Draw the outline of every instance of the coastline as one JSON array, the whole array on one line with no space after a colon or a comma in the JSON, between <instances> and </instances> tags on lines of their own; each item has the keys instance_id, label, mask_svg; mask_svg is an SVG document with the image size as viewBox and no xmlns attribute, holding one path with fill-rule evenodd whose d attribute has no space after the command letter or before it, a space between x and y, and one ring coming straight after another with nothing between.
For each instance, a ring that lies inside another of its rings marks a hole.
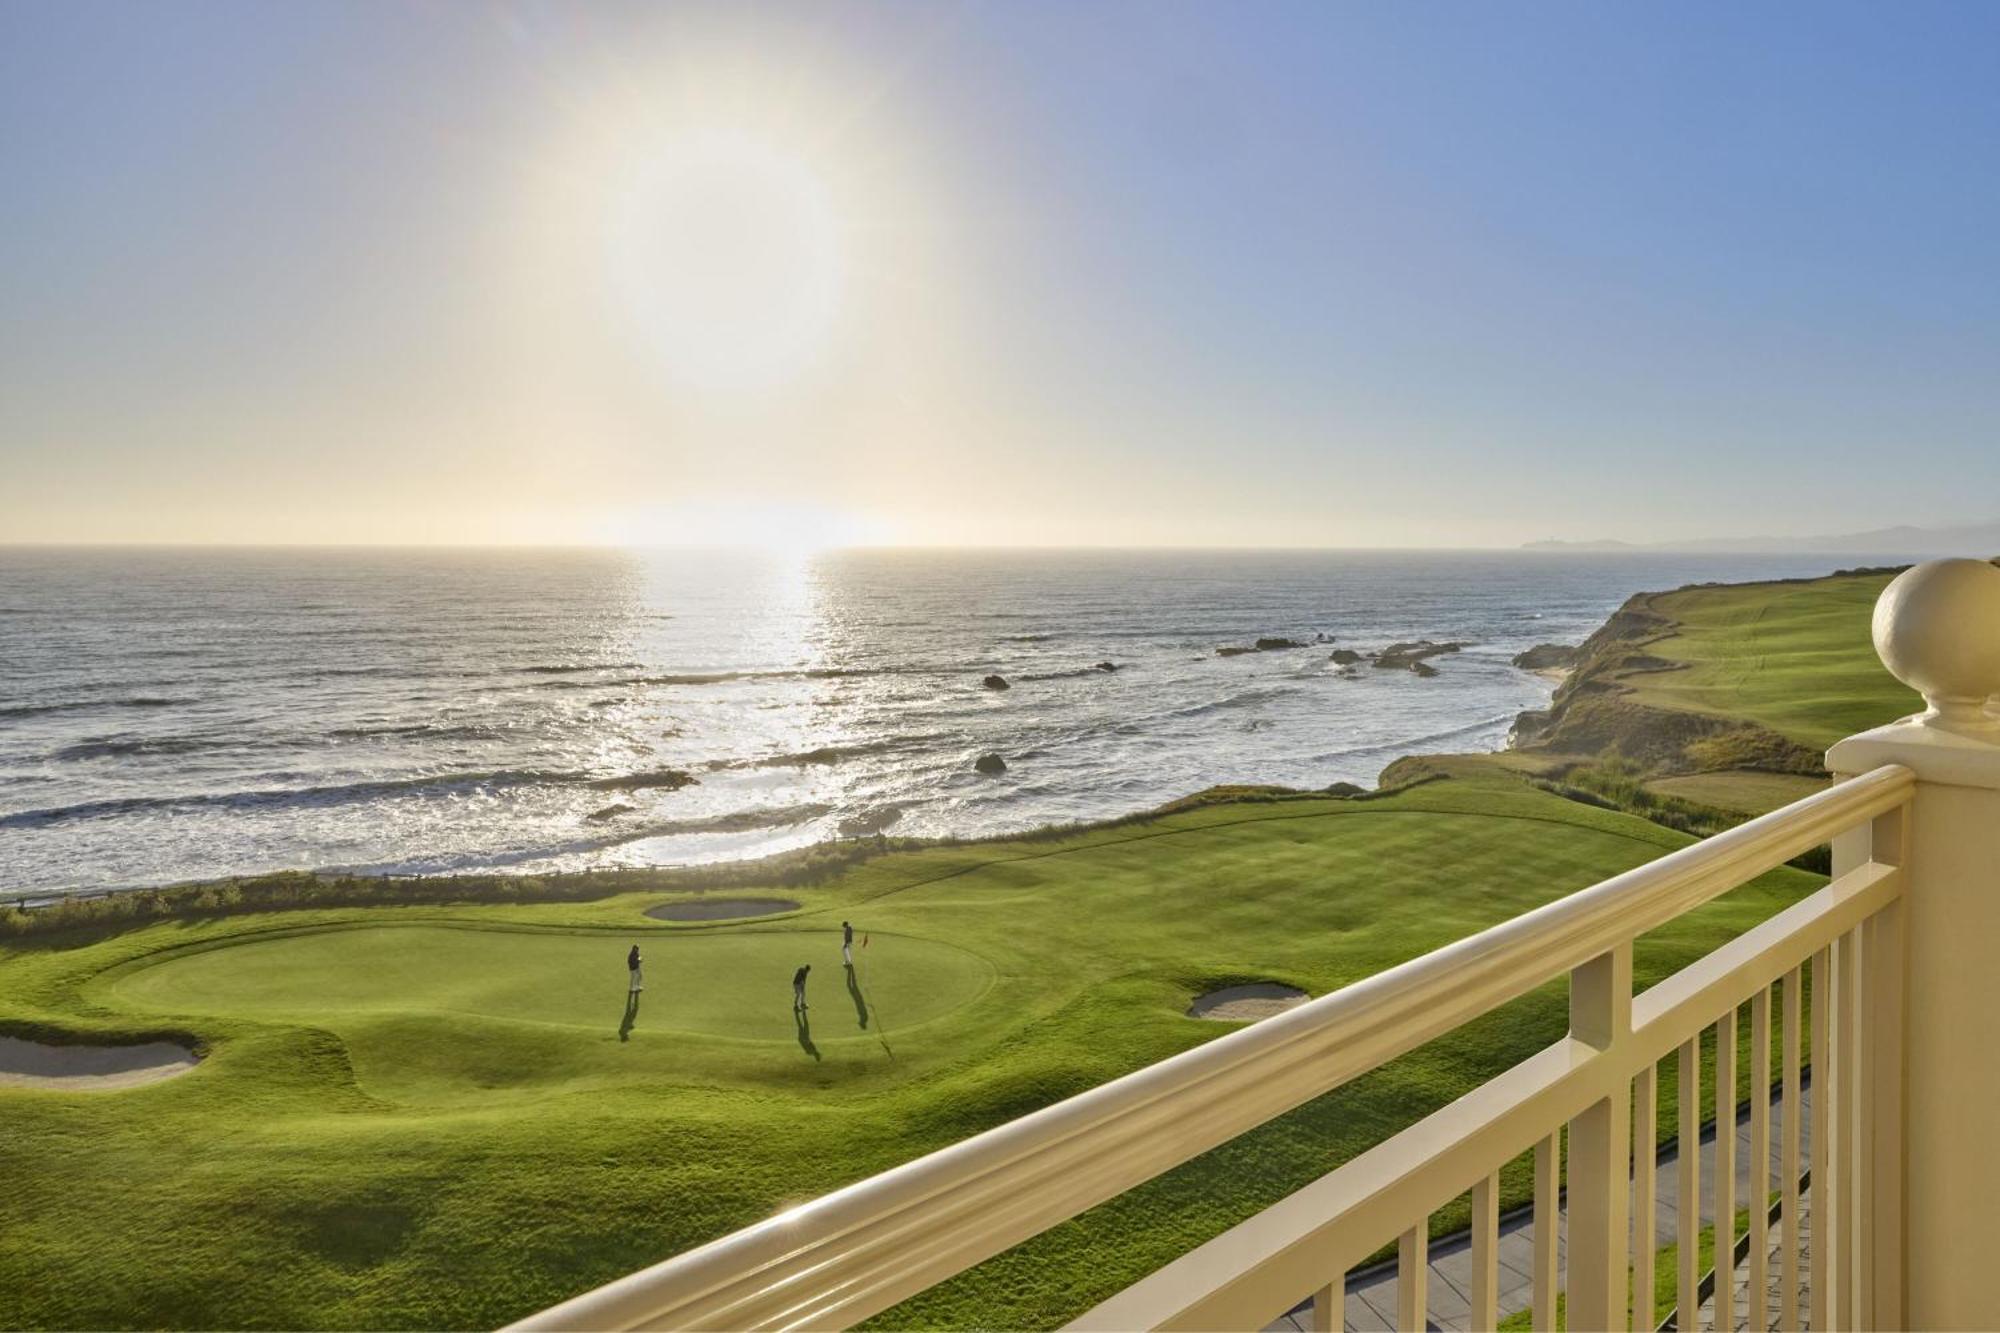
<instances>
[{"instance_id":1,"label":"coastline","mask_svg":"<svg viewBox=\"0 0 2000 1333\"><path fill-rule=\"evenodd\" d=\"M1625 696L1622 676L1668 666L1644 650L1676 635L1680 624L1658 604L1664 598L1719 589L1752 589L1881 572L1840 570L1815 580L1783 579L1731 584L1693 584L1662 592L1635 592L1577 646L1542 645L1569 655L1566 665L1515 665L1515 669L1555 685L1547 707L1520 713L1502 748L1475 752L1427 751L1402 755L1385 765L1372 789L1340 781L1322 789L1247 782L1202 788L1153 806L1095 820L1053 822L1021 831L972 836L895 836L885 832L833 838L760 856L687 865L587 868L548 874L480 870L402 875L297 869L125 889L26 891L0 899L0 937L29 930L25 919L170 916L182 911L229 913L289 907L437 902L582 901L640 889L694 893L816 883L863 862L898 852L1049 842L1081 837L1216 804L1309 800L1375 800L1430 781L1473 776L1532 781L1568 795L1575 791L1548 781L1608 755L1649 756L1659 776L1698 771L1662 750L1726 732L1743 753L1776 761L1758 766L1808 776L1818 772L1818 756L1754 725L1635 706Z\"/></svg>"}]
</instances>

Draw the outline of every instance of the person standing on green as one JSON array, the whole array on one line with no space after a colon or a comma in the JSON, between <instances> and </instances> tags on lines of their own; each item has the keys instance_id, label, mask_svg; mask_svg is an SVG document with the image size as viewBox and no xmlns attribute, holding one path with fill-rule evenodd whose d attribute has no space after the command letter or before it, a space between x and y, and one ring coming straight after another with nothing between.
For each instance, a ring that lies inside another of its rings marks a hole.
<instances>
[{"instance_id":1,"label":"person standing on green","mask_svg":"<svg viewBox=\"0 0 2000 1333\"><path fill-rule=\"evenodd\" d=\"M807 978L810 971L810 965L802 965L795 973L793 978L794 996L794 1008L795 1012L806 1010L808 1006L805 997Z\"/></svg>"},{"instance_id":2,"label":"person standing on green","mask_svg":"<svg viewBox=\"0 0 2000 1333\"><path fill-rule=\"evenodd\" d=\"M854 931L850 922L842 921L843 939L842 950L844 963L848 968L853 968L853 957L852 952Z\"/></svg>"},{"instance_id":3,"label":"person standing on green","mask_svg":"<svg viewBox=\"0 0 2000 1333\"><path fill-rule=\"evenodd\" d=\"M628 955L628 969L630 978L629 993L635 995L643 990L642 961L639 945L634 944Z\"/></svg>"}]
</instances>

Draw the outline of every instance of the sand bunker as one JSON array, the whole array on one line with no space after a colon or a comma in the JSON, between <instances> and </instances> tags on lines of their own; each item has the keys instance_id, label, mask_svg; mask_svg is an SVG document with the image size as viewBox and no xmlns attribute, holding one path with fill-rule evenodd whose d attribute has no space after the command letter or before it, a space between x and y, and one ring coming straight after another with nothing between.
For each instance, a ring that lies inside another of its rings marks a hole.
<instances>
[{"instance_id":1,"label":"sand bunker","mask_svg":"<svg viewBox=\"0 0 2000 1333\"><path fill-rule=\"evenodd\" d=\"M1218 989L1198 997L1187 1011L1190 1017L1229 1022L1253 1022L1289 1010L1311 998L1306 992L1276 983L1254 983Z\"/></svg>"},{"instance_id":2,"label":"sand bunker","mask_svg":"<svg viewBox=\"0 0 2000 1333\"><path fill-rule=\"evenodd\" d=\"M657 919L676 921L708 921L760 916L795 910L800 906L796 901L768 898L741 898L685 901L662 904L647 910L645 915Z\"/></svg>"},{"instance_id":3,"label":"sand bunker","mask_svg":"<svg viewBox=\"0 0 2000 1333\"><path fill-rule=\"evenodd\" d=\"M168 1041L129 1045L54 1045L0 1036L0 1087L28 1087L62 1091L111 1091L139 1086L184 1074L195 1067L198 1059L188 1048Z\"/></svg>"}]
</instances>

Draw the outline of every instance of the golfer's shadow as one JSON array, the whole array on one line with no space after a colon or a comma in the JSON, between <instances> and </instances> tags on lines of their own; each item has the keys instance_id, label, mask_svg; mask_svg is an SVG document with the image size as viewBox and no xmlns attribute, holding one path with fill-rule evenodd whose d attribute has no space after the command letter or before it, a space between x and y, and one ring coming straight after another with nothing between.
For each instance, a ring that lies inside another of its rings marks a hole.
<instances>
[{"instance_id":1,"label":"golfer's shadow","mask_svg":"<svg viewBox=\"0 0 2000 1333\"><path fill-rule=\"evenodd\" d=\"M797 1040L802 1049L816 1061L822 1059L821 1054L811 1039L810 1024L805 1012L795 1008L794 1013Z\"/></svg>"},{"instance_id":2,"label":"golfer's shadow","mask_svg":"<svg viewBox=\"0 0 2000 1333\"><path fill-rule=\"evenodd\" d=\"M858 1023L863 1030L867 1029L869 1024L869 1009L864 995L860 987L854 966L850 963L846 965L846 988L855 1005Z\"/></svg>"},{"instance_id":3,"label":"golfer's shadow","mask_svg":"<svg viewBox=\"0 0 2000 1333\"><path fill-rule=\"evenodd\" d=\"M622 1020L618 1032L621 1042L628 1041L631 1033L635 1027L640 1005L640 995L636 992L629 992Z\"/></svg>"}]
</instances>

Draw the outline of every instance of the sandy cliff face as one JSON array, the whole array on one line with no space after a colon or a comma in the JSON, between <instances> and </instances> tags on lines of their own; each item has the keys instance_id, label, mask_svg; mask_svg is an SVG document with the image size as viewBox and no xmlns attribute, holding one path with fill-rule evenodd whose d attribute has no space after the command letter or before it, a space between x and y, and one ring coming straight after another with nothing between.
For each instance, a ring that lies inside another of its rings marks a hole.
<instances>
[{"instance_id":1,"label":"sandy cliff face","mask_svg":"<svg viewBox=\"0 0 2000 1333\"><path fill-rule=\"evenodd\" d=\"M1808 774L1822 773L1819 754L1769 729L1748 721L1665 708L1639 702L1627 682L1642 674L1685 669L1683 664L1648 650L1674 634L1675 622L1656 607L1654 593L1635 594L1578 648L1571 674L1554 695L1549 709L1520 714L1513 729L1514 748L1564 759L1619 756L1664 774L1739 767Z\"/></svg>"}]
</instances>

